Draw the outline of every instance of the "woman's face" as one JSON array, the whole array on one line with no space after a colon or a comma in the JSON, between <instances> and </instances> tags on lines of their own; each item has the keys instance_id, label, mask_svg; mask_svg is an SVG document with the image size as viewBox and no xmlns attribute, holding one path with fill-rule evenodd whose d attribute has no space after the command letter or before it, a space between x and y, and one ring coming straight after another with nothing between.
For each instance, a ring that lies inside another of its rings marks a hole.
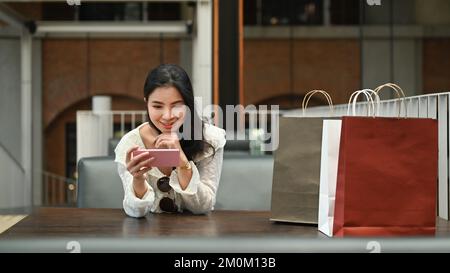
<instances>
[{"instance_id":1,"label":"woman's face","mask_svg":"<svg viewBox=\"0 0 450 273\"><path fill-rule=\"evenodd\" d=\"M163 133L177 132L183 123L185 119L186 113L186 107L183 99L181 95L175 87L169 86L167 87L159 87L154 90L148 97L147 106L150 119L153 124Z\"/></svg>"}]
</instances>

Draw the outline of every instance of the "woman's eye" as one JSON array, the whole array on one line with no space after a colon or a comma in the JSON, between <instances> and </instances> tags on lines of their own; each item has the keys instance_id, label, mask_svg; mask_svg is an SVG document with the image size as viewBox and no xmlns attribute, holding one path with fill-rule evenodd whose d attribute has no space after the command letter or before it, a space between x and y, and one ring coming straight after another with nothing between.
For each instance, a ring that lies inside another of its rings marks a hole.
<instances>
[{"instance_id":1,"label":"woman's eye","mask_svg":"<svg viewBox=\"0 0 450 273\"><path fill-rule=\"evenodd\" d=\"M179 104L175 104L173 107L173 108L177 109L181 109L186 105L182 103Z\"/></svg>"},{"instance_id":2,"label":"woman's eye","mask_svg":"<svg viewBox=\"0 0 450 273\"><path fill-rule=\"evenodd\" d=\"M157 109L161 109L162 107L158 105L154 105L153 108Z\"/></svg>"}]
</instances>

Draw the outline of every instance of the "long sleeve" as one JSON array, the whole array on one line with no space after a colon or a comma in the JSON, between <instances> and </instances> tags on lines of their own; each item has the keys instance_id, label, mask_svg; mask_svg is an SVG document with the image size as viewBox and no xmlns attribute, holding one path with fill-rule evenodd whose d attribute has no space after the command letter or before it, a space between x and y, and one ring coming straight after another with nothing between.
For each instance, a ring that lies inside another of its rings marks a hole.
<instances>
[{"instance_id":1,"label":"long sleeve","mask_svg":"<svg viewBox=\"0 0 450 273\"><path fill-rule=\"evenodd\" d=\"M146 215L151 209L153 205L155 198L155 194L152 187L147 182L148 189L144 196L140 199L136 197L133 186L133 176L128 172L123 164L118 163L118 172L123 184L124 192L123 207L126 214L132 217L142 217Z\"/></svg>"},{"instance_id":2,"label":"long sleeve","mask_svg":"<svg viewBox=\"0 0 450 273\"><path fill-rule=\"evenodd\" d=\"M160 191L157 186L157 180L165 175L157 168L153 168L146 173L146 181L148 189L144 196L140 199L136 197L133 186L133 178L126 168L126 153L131 147L136 146L145 148L139 133L139 127L132 130L122 137L115 150L115 161L118 165L118 172L123 184L124 192L123 207L126 214L132 217L142 217L150 212L157 213L163 212L159 206L159 203L162 198L167 197L174 199L179 211L186 209L198 214L207 212L213 209L216 199L216 194L218 187L222 168L223 156L223 151L226 141L224 130L211 125L205 124L205 140L209 142L214 149L201 154L194 159L197 162L190 161L193 174L187 188L183 191L179 184L177 171L172 171L169 182L174 190L166 193ZM214 150L216 155L212 155Z\"/></svg>"},{"instance_id":3,"label":"long sleeve","mask_svg":"<svg viewBox=\"0 0 450 273\"><path fill-rule=\"evenodd\" d=\"M222 168L223 156L223 148L221 148L216 150L215 154L213 158L209 157L202 160L195 164L191 161L191 165L193 174L187 188L183 191L181 188L178 181L178 176L176 171L172 172L170 179L170 184L176 193L178 193L182 200L183 207L196 214L206 213L214 209L216 198L216 194L219 183Z\"/></svg>"}]
</instances>

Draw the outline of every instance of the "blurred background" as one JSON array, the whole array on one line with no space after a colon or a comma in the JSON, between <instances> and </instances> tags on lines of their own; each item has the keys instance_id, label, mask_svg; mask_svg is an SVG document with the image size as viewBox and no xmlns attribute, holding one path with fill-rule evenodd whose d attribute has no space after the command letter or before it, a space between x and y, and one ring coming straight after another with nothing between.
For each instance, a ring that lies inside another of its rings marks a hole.
<instances>
[{"instance_id":1,"label":"blurred background","mask_svg":"<svg viewBox=\"0 0 450 273\"><path fill-rule=\"evenodd\" d=\"M23 1L0 1L0 209L8 210L29 207L33 205L72 206L76 203L77 161L82 157L112 155L112 149L122 135L145 120L145 105L143 101L143 84L148 71L161 63L176 63L185 68L192 77L195 95L203 97L203 104L232 105L279 105L282 110L299 108L304 94L313 89L328 90L336 104L343 104L353 91L363 88L373 88L385 82L395 82L404 88L407 96L450 91L450 0L381 0L379 5L370 5L364 0L209 0L187 1L93 1L81 0L79 4L65 1ZM325 103L318 97L312 105Z\"/></svg>"}]
</instances>

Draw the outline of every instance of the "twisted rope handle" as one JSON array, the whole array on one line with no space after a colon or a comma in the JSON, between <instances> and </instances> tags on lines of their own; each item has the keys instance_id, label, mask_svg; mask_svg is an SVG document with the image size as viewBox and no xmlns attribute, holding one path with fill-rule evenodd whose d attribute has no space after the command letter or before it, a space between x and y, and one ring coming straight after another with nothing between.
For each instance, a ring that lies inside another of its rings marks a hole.
<instances>
[{"instance_id":1,"label":"twisted rope handle","mask_svg":"<svg viewBox=\"0 0 450 273\"><path fill-rule=\"evenodd\" d=\"M364 90L359 90L352 93L349 99L347 111L347 115L350 115L350 105L352 105L353 111L353 116L357 115L356 114L356 105L357 99L360 94L364 94L366 97L366 99L369 103L367 109L367 116L370 116L370 111L371 107L369 106L372 106L373 112L373 117L375 117L375 106L374 101L371 95L375 95L375 98L378 105L380 100L379 97L373 90L369 89L362 89ZM379 106L377 109L377 114L379 114ZM352 101L353 98L353 103Z\"/></svg>"},{"instance_id":2,"label":"twisted rope handle","mask_svg":"<svg viewBox=\"0 0 450 273\"><path fill-rule=\"evenodd\" d=\"M312 90L307 93L303 99L302 104L302 112L304 117L305 115L305 111L312 96L316 94L317 93L324 95L329 105L330 109L331 115L333 115L334 108L333 103L331 97L326 91L320 90Z\"/></svg>"},{"instance_id":3,"label":"twisted rope handle","mask_svg":"<svg viewBox=\"0 0 450 273\"><path fill-rule=\"evenodd\" d=\"M387 83L382 85L381 85L374 89L374 91L377 95L383 88L388 87L392 89L390 90L394 90L397 96L398 100L399 107L398 114L398 118L400 118L401 112L401 105L402 103L405 110L405 118L407 115L407 110L404 98L405 98L405 94L401 87L396 84L392 83Z\"/></svg>"}]
</instances>

